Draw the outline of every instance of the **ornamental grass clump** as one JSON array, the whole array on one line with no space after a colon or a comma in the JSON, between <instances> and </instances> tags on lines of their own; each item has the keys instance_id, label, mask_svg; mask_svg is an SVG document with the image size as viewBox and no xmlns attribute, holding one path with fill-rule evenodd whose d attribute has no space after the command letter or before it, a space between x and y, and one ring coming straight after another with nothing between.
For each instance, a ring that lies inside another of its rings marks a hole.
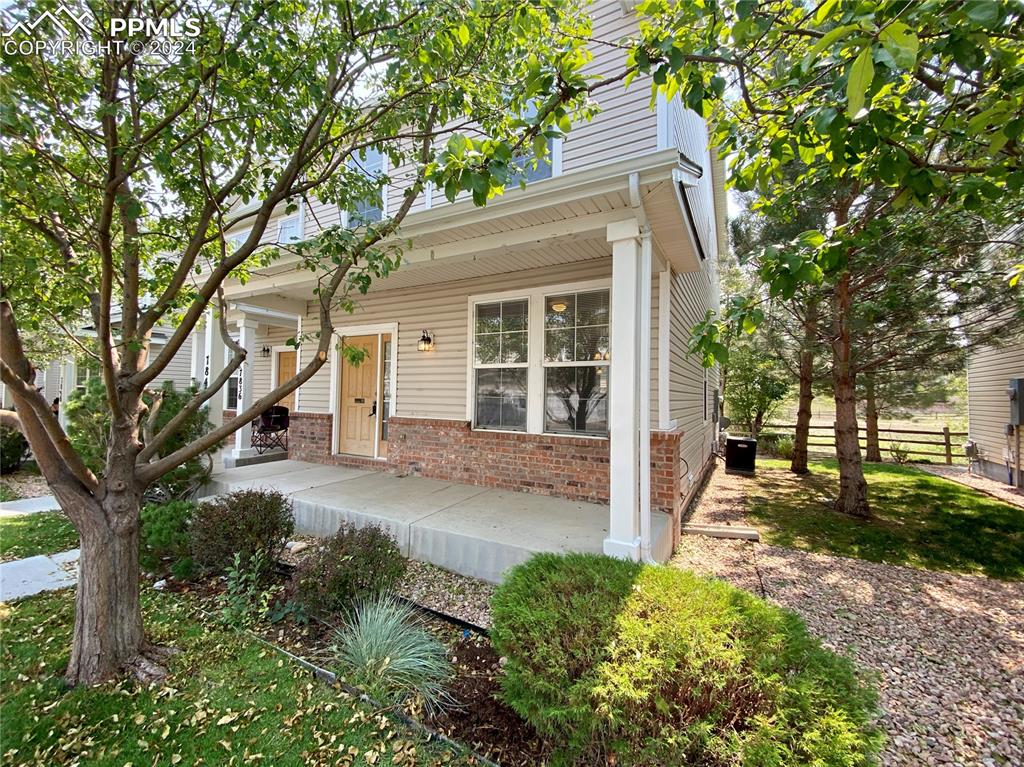
<instances>
[{"instance_id":1,"label":"ornamental grass clump","mask_svg":"<svg viewBox=\"0 0 1024 767\"><path fill-rule=\"evenodd\" d=\"M444 644L420 625L412 606L389 595L378 595L359 604L346 626L336 632L333 650L339 673L350 684L385 706L397 705L413 695L426 709L435 709L448 699L446 683L453 675Z\"/></svg>"},{"instance_id":2,"label":"ornamental grass clump","mask_svg":"<svg viewBox=\"0 0 1024 767\"><path fill-rule=\"evenodd\" d=\"M613 756L619 765L689 764L710 767L808 764L843 767L871 764L881 745L882 735L875 723L878 696L848 661L822 648L797 616L723 582L674 568L645 565L601 556L541 554L512 570L493 598L492 642L507 661L501 689L504 700L542 733L557 742L561 764L604 764Z\"/></svg>"}]
</instances>

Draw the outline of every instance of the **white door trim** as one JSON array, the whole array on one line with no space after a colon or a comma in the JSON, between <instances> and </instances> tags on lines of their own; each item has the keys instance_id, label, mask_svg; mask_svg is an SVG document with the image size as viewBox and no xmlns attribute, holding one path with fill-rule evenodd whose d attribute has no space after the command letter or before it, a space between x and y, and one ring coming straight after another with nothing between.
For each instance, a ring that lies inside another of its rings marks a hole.
<instances>
[{"instance_id":1,"label":"white door trim","mask_svg":"<svg viewBox=\"0 0 1024 767\"><path fill-rule=\"evenodd\" d=\"M398 336L399 326L397 322L336 327L333 335L336 340L330 358L330 411L332 418L332 438L330 451L331 455L339 455L340 423L340 385L341 363L341 342L344 337L378 335L378 349L380 349L379 335L390 334L392 339L392 354L390 376L390 394L391 411L389 416L395 416L397 412L397 365L399 353ZM379 459L379 439L375 438L374 459ZM378 398L378 420L381 412L381 402Z\"/></svg>"}]
</instances>

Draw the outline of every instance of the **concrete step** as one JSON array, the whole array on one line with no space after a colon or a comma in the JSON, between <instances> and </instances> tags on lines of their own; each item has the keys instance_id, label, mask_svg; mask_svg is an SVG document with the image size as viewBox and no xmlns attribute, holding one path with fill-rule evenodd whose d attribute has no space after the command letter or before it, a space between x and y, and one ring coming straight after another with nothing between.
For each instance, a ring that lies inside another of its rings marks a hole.
<instances>
[{"instance_id":1,"label":"concrete step","mask_svg":"<svg viewBox=\"0 0 1024 767\"><path fill-rule=\"evenodd\" d=\"M729 525L686 524L682 525L682 533L686 535L702 535L715 538L747 540L755 542L759 541L759 532L754 528L745 526Z\"/></svg>"}]
</instances>

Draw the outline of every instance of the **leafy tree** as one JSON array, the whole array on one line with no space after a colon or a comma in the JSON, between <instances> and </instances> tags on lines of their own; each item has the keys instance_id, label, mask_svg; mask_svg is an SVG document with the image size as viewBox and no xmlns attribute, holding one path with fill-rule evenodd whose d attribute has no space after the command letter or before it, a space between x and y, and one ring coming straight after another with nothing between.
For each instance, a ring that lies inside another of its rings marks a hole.
<instances>
[{"instance_id":1,"label":"leafy tree","mask_svg":"<svg viewBox=\"0 0 1024 767\"><path fill-rule=\"evenodd\" d=\"M161 676L166 651L147 642L139 604L138 532L140 503L148 487L216 444L308 380L326 363L333 337L332 308L354 309L353 295L398 266L401 242L394 234L428 179L451 199L463 190L482 206L519 172L524 151L542 157L548 141L593 112L588 95L623 78L624 73L597 80L583 77L590 18L575 2L491 0L473 4L404 0L286 3L264 0L202 3L188 0L158 9L166 21L196 20L198 31L172 56L149 55L138 47L152 41L151 31L111 33L111 19L134 13L134 5L68 2L88 19L97 53L4 50L2 188L4 207L4 272L0 289L0 372L18 407L3 418L23 430L51 488L83 539L75 623L67 682L95 684L127 670L145 681ZM213 399L246 357L227 332L221 286L277 258L278 250L257 248L273 215L311 196L349 211L380 190L388 177L367 178L355 165L368 148L379 148L393 168L406 167L409 186L401 202L381 222L329 227L314 240L292 247L319 277L317 328L309 329L316 351L295 376L204 436L169 450L186 421ZM51 313L71 331L84 311L96 331L100 374L110 425L100 472L90 468L32 385L36 367L27 355L23 334ZM146 392L209 309L217 311L222 339L234 352L226 369L153 434L142 435ZM158 324L174 328L160 351L150 354L151 333ZM231 248L223 234L235 226L249 229L245 242ZM24 1L6 12L23 17L36 9ZM59 34L47 20L34 34Z\"/></svg>"},{"instance_id":2,"label":"leafy tree","mask_svg":"<svg viewBox=\"0 0 1024 767\"><path fill-rule=\"evenodd\" d=\"M825 280L830 289L832 376L835 396L840 487L836 510L860 517L870 513L858 444L852 338L856 263L880 239L886 217L905 208L977 210L1024 187L1020 137L1024 129L1024 41L1019 33L1024 6L1011 0L958 2L943 0L827 0L809 5L798 0L710 0L703 2L648 0L640 4L641 38L630 52L633 73L652 73L656 89L715 119L713 142L732 156L731 181L737 189L756 191L759 209L794 207L810 189L823 182L835 189L826 230L806 234L797 247L766 250L759 273L771 296L791 297L804 285ZM709 362L725 350L721 340L728 324L759 322L755 302L733 302L724 317L710 318L698 328L695 344ZM800 163L796 179L784 179L784 168Z\"/></svg>"},{"instance_id":3,"label":"leafy tree","mask_svg":"<svg viewBox=\"0 0 1024 767\"><path fill-rule=\"evenodd\" d=\"M756 439L765 423L791 391L789 375L776 354L759 338L742 338L735 342L730 352L730 374L725 393L725 403L728 415L741 425Z\"/></svg>"}]
</instances>

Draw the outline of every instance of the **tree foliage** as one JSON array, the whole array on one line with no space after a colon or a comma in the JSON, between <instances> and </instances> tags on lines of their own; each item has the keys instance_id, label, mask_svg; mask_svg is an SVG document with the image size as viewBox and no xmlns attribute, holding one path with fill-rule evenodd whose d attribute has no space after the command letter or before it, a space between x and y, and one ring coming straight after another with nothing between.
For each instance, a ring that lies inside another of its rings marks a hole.
<instances>
[{"instance_id":1,"label":"tree foliage","mask_svg":"<svg viewBox=\"0 0 1024 767\"><path fill-rule=\"evenodd\" d=\"M725 392L726 414L756 438L763 426L791 391L791 377L776 353L767 347L759 337L753 338L742 338L733 346L730 356L730 370Z\"/></svg>"}]
</instances>

